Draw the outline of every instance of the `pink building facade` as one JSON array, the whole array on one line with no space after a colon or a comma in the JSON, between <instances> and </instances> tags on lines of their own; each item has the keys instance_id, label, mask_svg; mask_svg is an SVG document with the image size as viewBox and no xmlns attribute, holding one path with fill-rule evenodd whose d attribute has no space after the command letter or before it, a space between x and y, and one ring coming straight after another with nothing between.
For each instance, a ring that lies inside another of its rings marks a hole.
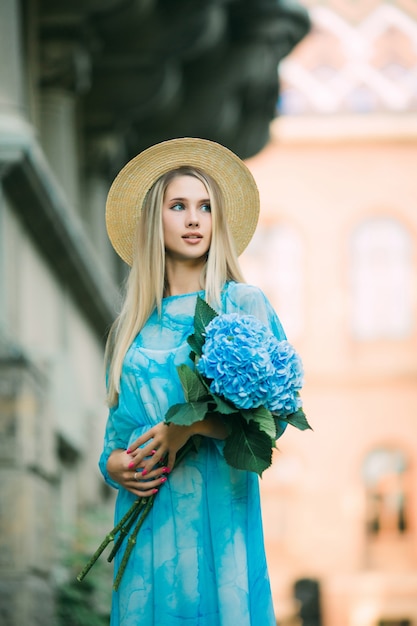
<instances>
[{"instance_id":1,"label":"pink building facade","mask_svg":"<svg viewBox=\"0 0 417 626\"><path fill-rule=\"evenodd\" d=\"M409 1L395 2L310 1L314 30L280 68L283 79L282 114L274 124L270 146L248 162L260 188L262 208L259 231L241 261L248 281L260 285L273 301L291 340L303 356L306 378L303 399L313 432L287 431L279 443L273 466L265 473L262 482L265 535L278 624L337 626L417 626L417 121L417 4ZM305 579L317 583L321 616L304 617L308 602L299 592L299 582Z\"/></svg>"}]
</instances>

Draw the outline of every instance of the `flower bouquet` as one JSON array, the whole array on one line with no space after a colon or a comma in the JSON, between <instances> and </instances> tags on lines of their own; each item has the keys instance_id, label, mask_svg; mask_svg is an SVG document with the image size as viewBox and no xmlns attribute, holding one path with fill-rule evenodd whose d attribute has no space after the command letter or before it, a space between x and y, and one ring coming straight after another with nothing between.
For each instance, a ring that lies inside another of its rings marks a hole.
<instances>
[{"instance_id":1,"label":"flower bouquet","mask_svg":"<svg viewBox=\"0 0 417 626\"><path fill-rule=\"evenodd\" d=\"M272 453L276 441L289 423L301 430L311 428L303 411L299 392L303 383L303 372L300 358L288 340L280 341L253 315L224 314L218 315L202 298L198 297L194 317L194 332L187 340L191 348L190 357L194 364L194 369L184 363L177 368L184 392L185 402L171 406L165 417L165 422L187 426L213 415L220 416L226 426L228 433L224 443L224 458L229 465L237 469L256 472L260 476L272 463ZM111 541L116 541L108 558L110 562L128 536L127 545L113 586L117 590L138 533L150 509L157 494L137 500L118 524L107 536L77 578L82 580ZM198 449L199 436L193 436L177 455L176 466L193 449Z\"/></svg>"}]
</instances>

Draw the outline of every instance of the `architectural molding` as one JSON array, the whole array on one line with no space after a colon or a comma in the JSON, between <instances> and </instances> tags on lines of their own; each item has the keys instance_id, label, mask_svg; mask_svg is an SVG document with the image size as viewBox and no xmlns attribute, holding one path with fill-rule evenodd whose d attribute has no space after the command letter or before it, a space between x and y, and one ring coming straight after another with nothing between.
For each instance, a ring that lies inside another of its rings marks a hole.
<instances>
[{"instance_id":1,"label":"architectural molding","mask_svg":"<svg viewBox=\"0 0 417 626\"><path fill-rule=\"evenodd\" d=\"M415 143L417 136L417 113L411 113L405 114L384 113L377 115L335 115L331 116L321 115L285 116L277 119L271 124L271 136L273 140L282 144L318 143L335 143L343 141L344 145L348 143L369 142L388 142Z\"/></svg>"},{"instance_id":2,"label":"architectural molding","mask_svg":"<svg viewBox=\"0 0 417 626\"><path fill-rule=\"evenodd\" d=\"M39 4L41 85L72 89L81 94L80 103L85 134L116 132L126 147L127 160L154 143L179 136L197 136L220 142L245 159L261 151L268 140L270 122L275 117L279 91L278 64L308 32L310 24L307 12L301 5L283 0L241 0L231 3L224 0L208 0L203 3L190 0L139 3L116 0L100 3L93 0L68 6L48 0L41 0Z\"/></svg>"},{"instance_id":3,"label":"architectural molding","mask_svg":"<svg viewBox=\"0 0 417 626\"><path fill-rule=\"evenodd\" d=\"M105 272L81 222L70 208L67 201L51 171L40 147L29 125L18 118L2 115L0 119L0 172L2 173L4 190L22 221L44 257L57 276L59 281L65 284L76 300L78 305L100 337L104 338L108 328L114 317L118 296L115 284Z\"/></svg>"}]
</instances>

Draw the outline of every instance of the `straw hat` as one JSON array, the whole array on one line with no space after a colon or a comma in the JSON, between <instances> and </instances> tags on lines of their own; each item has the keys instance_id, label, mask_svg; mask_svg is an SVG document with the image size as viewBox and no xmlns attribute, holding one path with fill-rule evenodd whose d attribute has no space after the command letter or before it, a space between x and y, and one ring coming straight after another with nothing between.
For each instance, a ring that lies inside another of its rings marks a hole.
<instances>
[{"instance_id":1,"label":"straw hat","mask_svg":"<svg viewBox=\"0 0 417 626\"><path fill-rule=\"evenodd\" d=\"M162 175L181 166L197 167L209 175L217 182L222 194L227 221L233 238L238 256L242 253L253 236L259 216L259 193L252 175L244 163L232 152L219 144L208 140L192 138L180 138L163 142L150 147L128 162L115 179L109 191L106 206L106 224L109 237L114 249L127 264L131 265L133 260L133 238L147 192Z\"/></svg>"}]
</instances>

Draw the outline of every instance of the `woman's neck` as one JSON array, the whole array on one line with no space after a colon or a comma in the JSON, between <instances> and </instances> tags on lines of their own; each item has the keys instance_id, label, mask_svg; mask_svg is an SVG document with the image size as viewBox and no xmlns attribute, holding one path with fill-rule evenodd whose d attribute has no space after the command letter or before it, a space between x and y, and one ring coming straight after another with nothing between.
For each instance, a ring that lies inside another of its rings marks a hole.
<instances>
[{"instance_id":1,"label":"woman's neck","mask_svg":"<svg viewBox=\"0 0 417 626\"><path fill-rule=\"evenodd\" d=\"M202 289L202 274L203 266L199 264L200 265L187 266L183 264L173 263L166 262L166 272L167 284L164 296L170 296L181 295L198 291Z\"/></svg>"}]
</instances>

